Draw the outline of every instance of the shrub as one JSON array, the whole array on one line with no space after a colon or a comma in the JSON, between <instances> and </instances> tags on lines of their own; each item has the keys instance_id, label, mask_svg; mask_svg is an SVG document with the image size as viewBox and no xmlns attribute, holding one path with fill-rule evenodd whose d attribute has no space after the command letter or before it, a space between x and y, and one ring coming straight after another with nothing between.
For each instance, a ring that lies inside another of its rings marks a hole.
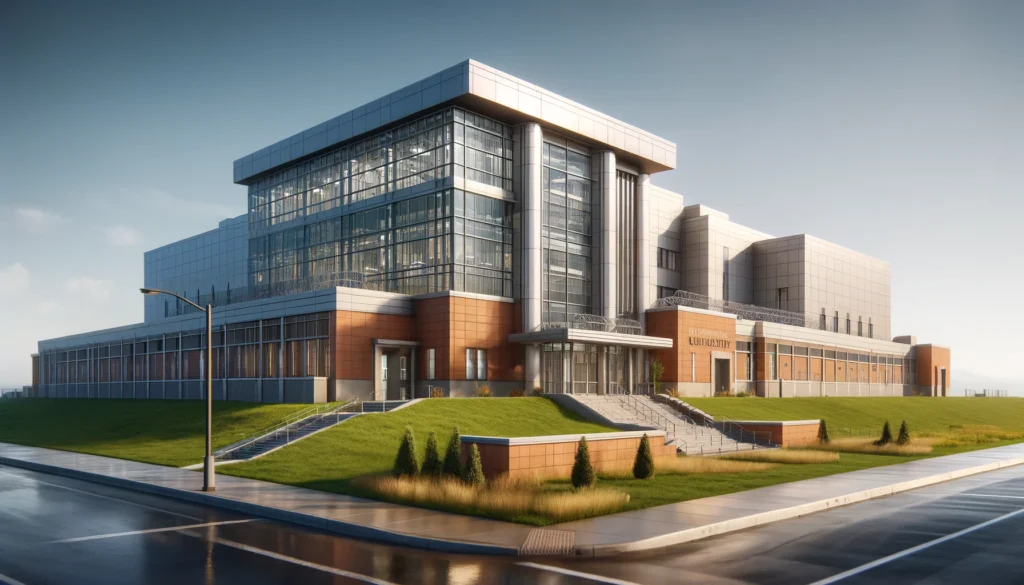
<instances>
[{"instance_id":1,"label":"shrub","mask_svg":"<svg viewBox=\"0 0 1024 585\"><path fill-rule=\"evenodd\" d=\"M485 481L479 450L475 443L471 445L462 476L463 482L470 485L482 485Z\"/></svg>"},{"instance_id":2,"label":"shrub","mask_svg":"<svg viewBox=\"0 0 1024 585\"><path fill-rule=\"evenodd\" d=\"M538 386L539 387L534 387L531 392L532 395L536 397L542 396L544 392L542 388Z\"/></svg>"},{"instance_id":3,"label":"shrub","mask_svg":"<svg viewBox=\"0 0 1024 585\"><path fill-rule=\"evenodd\" d=\"M460 478L462 469L461 460L461 438L458 428L456 427L447 447L442 470L443 475L456 478Z\"/></svg>"},{"instance_id":4,"label":"shrub","mask_svg":"<svg viewBox=\"0 0 1024 585\"><path fill-rule=\"evenodd\" d=\"M478 389L476 393L477 397L491 397L491 391L488 386L483 386Z\"/></svg>"},{"instance_id":5,"label":"shrub","mask_svg":"<svg viewBox=\"0 0 1024 585\"><path fill-rule=\"evenodd\" d=\"M817 438L819 444L827 444L831 442L829 435L826 422L824 419L820 420Z\"/></svg>"},{"instance_id":6,"label":"shrub","mask_svg":"<svg viewBox=\"0 0 1024 585\"><path fill-rule=\"evenodd\" d=\"M893 440L889 422L885 421L882 431L881 437L873 443L877 446L882 446L890 444Z\"/></svg>"},{"instance_id":7,"label":"shrub","mask_svg":"<svg viewBox=\"0 0 1024 585\"><path fill-rule=\"evenodd\" d=\"M585 437L581 437L575 457L575 459L571 474L571 483L576 488L591 487L595 482L595 472L590 459L589 448Z\"/></svg>"},{"instance_id":8,"label":"shrub","mask_svg":"<svg viewBox=\"0 0 1024 585\"><path fill-rule=\"evenodd\" d=\"M672 387L668 387L670 388L666 388L665 393L667 395L670 397L678 399L680 395L677 389Z\"/></svg>"},{"instance_id":9,"label":"shrub","mask_svg":"<svg viewBox=\"0 0 1024 585\"><path fill-rule=\"evenodd\" d=\"M896 444L902 446L906 445L910 443L911 439L907 423L903 420L900 427L896 441Z\"/></svg>"},{"instance_id":10,"label":"shrub","mask_svg":"<svg viewBox=\"0 0 1024 585\"><path fill-rule=\"evenodd\" d=\"M751 395L744 391L742 391L738 393L737 392L736 396L741 398L744 397L748 397Z\"/></svg>"},{"instance_id":11,"label":"shrub","mask_svg":"<svg viewBox=\"0 0 1024 585\"><path fill-rule=\"evenodd\" d=\"M637 479L648 479L654 476L655 471L654 462L649 440L646 432L642 437L636 454L633 466L633 476Z\"/></svg>"},{"instance_id":12,"label":"shrub","mask_svg":"<svg viewBox=\"0 0 1024 585\"><path fill-rule=\"evenodd\" d=\"M422 474L430 476L440 476L443 471L443 463L441 459L435 433L431 431L428 436L425 456L421 470Z\"/></svg>"},{"instance_id":13,"label":"shrub","mask_svg":"<svg viewBox=\"0 0 1024 585\"><path fill-rule=\"evenodd\" d=\"M439 387L431 387L430 392L430 398L442 398L445 396L443 388Z\"/></svg>"},{"instance_id":14,"label":"shrub","mask_svg":"<svg viewBox=\"0 0 1024 585\"><path fill-rule=\"evenodd\" d=\"M397 477L408 476L416 476L419 472L419 465L416 456L415 441L412 428L407 426L393 466L392 474Z\"/></svg>"},{"instance_id":15,"label":"shrub","mask_svg":"<svg viewBox=\"0 0 1024 585\"><path fill-rule=\"evenodd\" d=\"M651 362L650 368L651 372L650 373L655 395L659 393L661 381L664 374L664 366L657 357Z\"/></svg>"},{"instance_id":16,"label":"shrub","mask_svg":"<svg viewBox=\"0 0 1024 585\"><path fill-rule=\"evenodd\" d=\"M510 397L522 397L524 396L524 392L523 390L519 388L514 388L509 394Z\"/></svg>"}]
</instances>

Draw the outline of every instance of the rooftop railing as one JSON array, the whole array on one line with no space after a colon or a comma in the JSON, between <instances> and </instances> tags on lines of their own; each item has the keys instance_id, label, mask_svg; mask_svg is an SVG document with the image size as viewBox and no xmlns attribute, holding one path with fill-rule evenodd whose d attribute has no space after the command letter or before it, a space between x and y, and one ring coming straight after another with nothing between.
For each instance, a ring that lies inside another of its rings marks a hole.
<instances>
[{"instance_id":1,"label":"rooftop railing","mask_svg":"<svg viewBox=\"0 0 1024 585\"><path fill-rule=\"evenodd\" d=\"M655 308L681 306L732 314L742 319L761 321L819 329L817 324L809 324L804 314L723 300L687 291L677 291L671 296L662 298L657 300L653 305Z\"/></svg>"},{"instance_id":2,"label":"rooftop railing","mask_svg":"<svg viewBox=\"0 0 1024 585\"><path fill-rule=\"evenodd\" d=\"M597 315L580 313L571 315L569 320L563 321L546 321L541 326L541 330L554 329L574 329L596 331L634 335L641 335L642 327L638 320L620 317L606 317Z\"/></svg>"}]
</instances>

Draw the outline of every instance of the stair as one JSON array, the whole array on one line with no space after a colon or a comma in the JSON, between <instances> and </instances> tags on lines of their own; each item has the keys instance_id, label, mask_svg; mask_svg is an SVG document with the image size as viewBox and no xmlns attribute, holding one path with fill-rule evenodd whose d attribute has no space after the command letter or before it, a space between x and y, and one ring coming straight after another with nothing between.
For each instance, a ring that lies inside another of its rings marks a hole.
<instances>
[{"instance_id":1,"label":"stair","mask_svg":"<svg viewBox=\"0 0 1024 585\"><path fill-rule=\"evenodd\" d=\"M257 458L331 427L358 414L353 412L336 412L321 414L315 414L299 420L228 451L217 454L217 461L245 461Z\"/></svg>"},{"instance_id":2,"label":"stair","mask_svg":"<svg viewBox=\"0 0 1024 585\"><path fill-rule=\"evenodd\" d=\"M573 395L573 399L617 425L630 425L666 430L666 444L676 446L677 451L689 455L708 455L760 448L770 446L753 442L750 437L737 436L743 433L727 432L709 423L699 422L686 416L679 412L646 396L626 395Z\"/></svg>"}]
</instances>

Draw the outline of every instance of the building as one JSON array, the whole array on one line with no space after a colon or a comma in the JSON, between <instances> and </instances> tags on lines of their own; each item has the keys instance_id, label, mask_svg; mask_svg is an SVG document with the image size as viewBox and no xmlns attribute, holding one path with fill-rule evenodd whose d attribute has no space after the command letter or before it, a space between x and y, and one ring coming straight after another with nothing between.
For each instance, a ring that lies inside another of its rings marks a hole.
<instances>
[{"instance_id":1,"label":"building","mask_svg":"<svg viewBox=\"0 0 1024 585\"><path fill-rule=\"evenodd\" d=\"M806 234L779 238L733 223L726 214L701 205L684 205L683 196L652 185L651 175L676 167L675 144L479 63L467 61L234 161L234 182L248 189L248 214L225 220L214 230L145 253L145 287L170 290L215 308L212 365L217 399L289 402L475 394L484 385L497 395L540 388L549 393L645 392L655 358L664 366L663 383L688 396L741 391L762 396L945 395L950 382L950 350L890 335L890 265ZM144 323L39 342L36 370L39 395L55 397L200 398L204 360L203 316L168 295L145 297Z\"/></svg>"}]
</instances>

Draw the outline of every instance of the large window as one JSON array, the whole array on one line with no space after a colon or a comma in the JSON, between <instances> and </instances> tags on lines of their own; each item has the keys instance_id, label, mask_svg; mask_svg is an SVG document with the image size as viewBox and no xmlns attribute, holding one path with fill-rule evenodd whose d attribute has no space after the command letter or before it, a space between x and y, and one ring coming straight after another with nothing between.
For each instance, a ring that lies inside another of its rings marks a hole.
<instances>
[{"instance_id":1,"label":"large window","mask_svg":"<svg viewBox=\"0 0 1024 585\"><path fill-rule=\"evenodd\" d=\"M466 348L466 380L487 380L487 369L486 350L480 349L472 349Z\"/></svg>"},{"instance_id":2,"label":"large window","mask_svg":"<svg viewBox=\"0 0 1024 585\"><path fill-rule=\"evenodd\" d=\"M435 349L432 348L427 350L427 379L432 380L436 379Z\"/></svg>"},{"instance_id":3,"label":"large window","mask_svg":"<svg viewBox=\"0 0 1024 585\"><path fill-rule=\"evenodd\" d=\"M543 318L544 322L562 322L570 320L573 314L591 312L591 215L592 211L589 149L546 134L543 149L542 195L542 292L544 300Z\"/></svg>"}]
</instances>

